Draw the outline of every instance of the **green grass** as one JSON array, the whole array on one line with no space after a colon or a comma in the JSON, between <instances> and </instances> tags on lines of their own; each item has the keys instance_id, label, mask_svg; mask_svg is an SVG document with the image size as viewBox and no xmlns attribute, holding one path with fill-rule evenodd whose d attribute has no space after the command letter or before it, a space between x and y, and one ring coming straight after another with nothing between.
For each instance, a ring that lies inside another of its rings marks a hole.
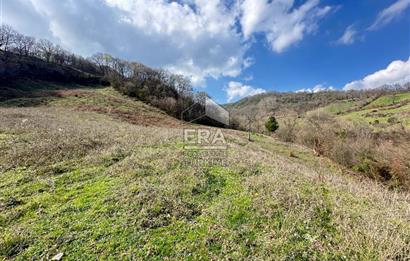
<instances>
[{"instance_id":1,"label":"green grass","mask_svg":"<svg viewBox=\"0 0 410 261\"><path fill-rule=\"evenodd\" d=\"M176 199L184 202L192 208L197 209L197 213L183 213L174 217L166 198L147 206L150 218L144 220L158 223L141 224L151 229L138 229L138 219L144 219L144 215L137 211L132 201L123 205L116 204L118 195L116 191L124 187L121 178L103 175L105 169L91 168L69 172L45 182L33 182L27 180L23 189L27 196L18 198L21 205L12 209L9 214L2 217L6 226L12 228L3 230L2 255L12 256L20 250L19 260L34 257L48 257L58 252L64 252L67 258L92 258L97 255L101 258L109 258L113 252L125 258L181 258L186 257L210 259L220 257L223 252L232 258L250 257L263 249L258 244L258 238L269 230L278 233L293 233L284 243L280 237L276 245L276 251L289 258L306 258L312 255L322 258L342 256L342 253L321 253L312 248L311 241L316 240L324 240L335 233L330 215L330 207L325 188L318 194L309 190L310 186L304 187L307 199L313 197L323 197L324 210L321 205L314 208L311 220L302 220L294 213L287 216L287 209L274 199L269 203L275 206L273 217L262 215L254 206L253 198L258 197L257 191L247 191L243 185L244 179L238 174L229 169L214 166L190 181L180 189ZM12 178L28 172L6 173L6 179L13 188ZM6 198L16 194L21 194L22 190L8 189L2 196ZM14 233L17 225L19 233ZM338 242L329 241L330 245ZM123 200L123 194L119 200Z\"/></svg>"},{"instance_id":2,"label":"green grass","mask_svg":"<svg viewBox=\"0 0 410 261\"><path fill-rule=\"evenodd\" d=\"M344 113L349 110L357 106L356 102L351 100L345 100L347 101L336 102L329 105L323 108L326 111L333 114L339 114Z\"/></svg>"},{"instance_id":3,"label":"green grass","mask_svg":"<svg viewBox=\"0 0 410 261\"><path fill-rule=\"evenodd\" d=\"M403 93L399 94L393 95L388 95L380 97L372 102L362 109L345 114L341 116L344 119L362 122L372 125L376 129L383 129L387 127L391 127L400 124L410 128L410 93Z\"/></svg>"},{"instance_id":4,"label":"green grass","mask_svg":"<svg viewBox=\"0 0 410 261\"><path fill-rule=\"evenodd\" d=\"M148 113L158 114L157 110L125 98L109 88L95 90L82 90L81 95L57 98L40 107L0 107L0 221L0 259L50 259L58 253L64 253L63 259L158 260L166 259L191 260L240 259L307 260L370 260L399 259L407 255L409 247L410 226L408 222L408 194L390 191L370 180L360 180L343 172L338 166L326 159L316 157L306 148L277 141L265 135L253 135L253 142L247 142L247 132L224 131L229 146L220 164L209 161L209 155L201 156L200 151L190 152L185 150L181 139L182 129L135 125L111 115L74 109L81 105L105 106L137 114L144 110Z\"/></svg>"},{"instance_id":5,"label":"green grass","mask_svg":"<svg viewBox=\"0 0 410 261\"><path fill-rule=\"evenodd\" d=\"M357 100L359 101L347 100L333 103L329 105L319 109L332 114L339 115L340 118L351 121L355 121L371 125L373 127L378 131L387 127L391 127L400 124L410 128L410 93L401 93L399 94L382 96L378 98L361 108L360 105L363 101Z\"/></svg>"},{"instance_id":6,"label":"green grass","mask_svg":"<svg viewBox=\"0 0 410 261\"><path fill-rule=\"evenodd\" d=\"M405 101L409 101L410 103L410 93L401 93L399 94L391 95L387 95L380 97L366 106L366 108L370 108L388 106L392 105Z\"/></svg>"}]
</instances>

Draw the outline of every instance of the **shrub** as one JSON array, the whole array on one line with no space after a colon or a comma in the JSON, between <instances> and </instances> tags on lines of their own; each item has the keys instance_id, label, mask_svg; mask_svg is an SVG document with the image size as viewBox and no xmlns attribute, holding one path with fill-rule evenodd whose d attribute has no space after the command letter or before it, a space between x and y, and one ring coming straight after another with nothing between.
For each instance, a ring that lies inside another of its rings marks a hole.
<instances>
[{"instance_id":1,"label":"shrub","mask_svg":"<svg viewBox=\"0 0 410 261\"><path fill-rule=\"evenodd\" d=\"M350 147L346 144L344 142L338 141L340 142L335 143L330 152L330 157L332 158L338 163L344 166L348 167L352 167L354 163L355 159L354 158L354 152L351 147Z\"/></svg>"},{"instance_id":2,"label":"shrub","mask_svg":"<svg viewBox=\"0 0 410 261\"><path fill-rule=\"evenodd\" d=\"M325 156L342 165L366 176L382 182L390 187L398 187L410 189L410 151L408 148L408 142L410 139L410 133L403 127L375 133L369 126L365 124L334 119L325 113L320 112L316 112L307 115L305 119L297 123L292 130L287 124L282 124L277 133L277 137L284 141L290 141L290 136L294 137L293 141L312 148L315 154ZM292 131L295 134L289 135Z\"/></svg>"},{"instance_id":3,"label":"shrub","mask_svg":"<svg viewBox=\"0 0 410 261\"><path fill-rule=\"evenodd\" d=\"M153 99L152 97L151 105L152 105L162 110L163 110L169 114L176 117L177 109L177 102L175 98L171 97L164 98L160 99L156 99L155 96Z\"/></svg>"},{"instance_id":4,"label":"shrub","mask_svg":"<svg viewBox=\"0 0 410 261\"><path fill-rule=\"evenodd\" d=\"M293 118L295 119L287 119L282 122L280 127L279 128L276 133L278 137L282 140L286 142L294 142L296 139L296 133L295 133L297 129L297 118Z\"/></svg>"},{"instance_id":5,"label":"shrub","mask_svg":"<svg viewBox=\"0 0 410 261\"><path fill-rule=\"evenodd\" d=\"M266 129L270 132L275 132L279 127L279 125L275 117L274 116L270 116L265 124Z\"/></svg>"}]
</instances>

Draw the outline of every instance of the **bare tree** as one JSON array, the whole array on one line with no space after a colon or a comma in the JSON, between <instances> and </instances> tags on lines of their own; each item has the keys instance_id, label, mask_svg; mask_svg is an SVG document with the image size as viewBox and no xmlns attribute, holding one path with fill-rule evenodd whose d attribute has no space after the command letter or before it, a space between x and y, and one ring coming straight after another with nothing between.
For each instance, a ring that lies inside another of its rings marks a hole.
<instances>
[{"instance_id":1,"label":"bare tree","mask_svg":"<svg viewBox=\"0 0 410 261\"><path fill-rule=\"evenodd\" d=\"M41 39L37 44L37 48L40 52L40 57L46 61L49 62L51 62L54 55L55 55L56 49L55 45L50 41L45 39Z\"/></svg>"},{"instance_id":2,"label":"bare tree","mask_svg":"<svg viewBox=\"0 0 410 261\"><path fill-rule=\"evenodd\" d=\"M186 77L182 75L173 75L173 77L175 81L175 87L179 94L185 96L191 96L193 91L192 84L189 78Z\"/></svg>"},{"instance_id":3,"label":"bare tree","mask_svg":"<svg viewBox=\"0 0 410 261\"><path fill-rule=\"evenodd\" d=\"M118 58L112 58L111 61L111 68L115 71L123 78L125 78L128 73L127 66L128 66L128 62Z\"/></svg>"},{"instance_id":4,"label":"bare tree","mask_svg":"<svg viewBox=\"0 0 410 261\"><path fill-rule=\"evenodd\" d=\"M16 33L14 37L14 45L11 50L15 53L21 55L23 55L24 49L24 40L23 42L24 35L20 34L21 33Z\"/></svg>"},{"instance_id":5,"label":"bare tree","mask_svg":"<svg viewBox=\"0 0 410 261\"><path fill-rule=\"evenodd\" d=\"M11 26L7 25L1 25L0 28L0 49L2 49L6 52L9 51L9 50L15 42L15 40L17 33Z\"/></svg>"},{"instance_id":6,"label":"bare tree","mask_svg":"<svg viewBox=\"0 0 410 261\"><path fill-rule=\"evenodd\" d=\"M33 50L33 47L35 43L35 39L32 37L25 36L19 33L16 33L15 36L14 45L12 51L16 53L16 54L23 55L27 56L30 55Z\"/></svg>"},{"instance_id":7,"label":"bare tree","mask_svg":"<svg viewBox=\"0 0 410 261\"><path fill-rule=\"evenodd\" d=\"M117 71L116 69L119 69L119 59L115 58L109 54L107 53L97 53L93 55L92 55L89 60L90 60L97 65L100 70L104 75L108 75L110 73L111 69Z\"/></svg>"},{"instance_id":8,"label":"bare tree","mask_svg":"<svg viewBox=\"0 0 410 261\"><path fill-rule=\"evenodd\" d=\"M65 64L68 59L69 53L60 46L58 45L54 47L54 53L53 58L56 63L61 64Z\"/></svg>"},{"instance_id":9,"label":"bare tree","mask_svg":"<svg viewBox=\"0 0 410 261\"><path fill-rule=\"evenodd\" d=\"M103 63L106 69L107 68L113 68L113 56L111 54L105 53L103 55Z\"/></svg>"},{"instance_id":10,"label":"bare tree","mask_svg":"<svg viewBox=\"0 0 410 261\"><path fill-rule=\"evenodd\" d=\"M97 65L102 74L107 75L111 66L111 62L113 58L112 56L106 53L97 53L93 55L92 55L90 59L91 61Z\"/></svg>"},{"instance_id":11,"label":"bare tree","mask_svg":"<svg viewBox=\"0 0 410 261\"><path fill-rule=\"evenodd\" d=\"M248 135L248 141L252 141L251 138L251 134L252 128L255 123L257 115L257 108L253 107L251 108L249 108L244 114L246 120Z\"/></svg>"},{"instance_id":12,"label":"bare tree","mask_svg":"<svg viewBox=\"0 0 410 261\"><path fill-rule=\"evenodd\" d=\"M34 46L36 42L34 37L24 36L22 40L23 42L23 55L28 56L33 52L34 48Z\"/></svg>"}]
</instances>

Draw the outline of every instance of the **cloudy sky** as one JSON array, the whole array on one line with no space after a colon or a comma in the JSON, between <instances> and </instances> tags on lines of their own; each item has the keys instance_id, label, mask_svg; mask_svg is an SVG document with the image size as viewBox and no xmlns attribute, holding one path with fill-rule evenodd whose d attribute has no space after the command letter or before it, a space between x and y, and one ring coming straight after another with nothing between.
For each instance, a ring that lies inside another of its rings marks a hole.
<instances>
[{"instance_id":1,"label":"cloudy sky","mask_svg":"<svg viewBox=\"0 0 410 261\"><path fill-rule=\"evenodd\" d=\"M40 38L46 38L86 57L96 52L108 52L125 59L136 60L153 67L161 67L189 76L197 88L207 91L220 103L235 101L245 96L270 91L316 91L330 88L339 89L354 89L373 88L388 83L410 81L410 0L347 0L343 1L329 0L181 0L177 1L165 0L1 0L1 22L9 24L22 33Z\"/></svg>"}]
</instances>

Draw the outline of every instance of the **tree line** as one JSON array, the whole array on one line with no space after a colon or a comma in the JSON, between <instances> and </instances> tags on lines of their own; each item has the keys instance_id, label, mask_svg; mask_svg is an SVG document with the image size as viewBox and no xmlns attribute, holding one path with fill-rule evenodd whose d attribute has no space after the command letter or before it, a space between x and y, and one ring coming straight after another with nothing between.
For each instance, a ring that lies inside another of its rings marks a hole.
<instances>
[{"instance_id":1,"label":"tree line","mask_svg":"<svg viewBox=\"0 0 410 261\"><path fill-rule=\"evenodd\" d=\"M34 57L49 63L53 63L68 66L93 74L98 75L97 67L88 59L70 52L46 39L37 39L33 37L24 35L18 32L8 25L0 25L0 49L3 53L3 59L7 62L10 53L26 57Z\"/></svg>"},{"instance_id":2,"label":"tree line","mask_svg":"<svg viewBox=\"0 0 410 261\"><path fill-rule=\"evenodd\" d=\"M47 63L70 67L92 75L99 76L110 83L115 89L126 95L136 98L159 108L165 111L170 115L178 117L184 109L193 104L197 98L195 94L190 80L182 75L175 74L163 69L154 69L134 61L129 61L115 57L107 53L97 53L87 58L77 55L46 39L39 39L21 34L8 25L0 25L0 51L2 55L3 62L7 63L11 55L21 57L27 57L35 59L39 59Z\"/></svg>"}]
</instances>

